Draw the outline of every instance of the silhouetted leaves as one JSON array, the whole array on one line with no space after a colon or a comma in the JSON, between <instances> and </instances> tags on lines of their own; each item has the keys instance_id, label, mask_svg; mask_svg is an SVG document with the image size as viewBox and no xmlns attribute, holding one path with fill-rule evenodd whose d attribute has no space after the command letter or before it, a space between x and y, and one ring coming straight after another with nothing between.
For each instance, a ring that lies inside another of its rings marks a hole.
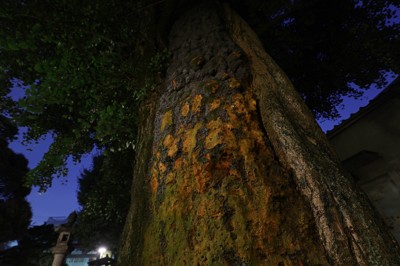
<instances>
[{"instance_id":1,"label":"silhouetted leaves","mask_svg":"<svg viewBox=\"0 0 400 266\"><path fill-rule=\"evenodd\" d=\"M30 189L25 185L28 168L27 166L28 162L24 156L20 154L17 154L9 148L7 140L12 138L16 132L16 127L12 124L10 120L5 117L0 115L0 118L3 118L5 128L0 133L0 215L0 243L18 239L20 239L26 231L30 223L31 217L32 215L30 206L25 197L30 193Z\"/></svg>"},{"instance_id":2,"label":"silhouetted leaves","mask_svg":"<svg viewBox=\"0 0 400 266\"><path fill-rule=\"evenodd\" d=\"M29 229L24 236L19 242L18 246L16 246L4 251L0 251L0 265L5 266L14 266L18 265L31 266L46 266L51 265L53 259L53 255L50 249L54 246L57 239L57 234L56 234L52 225L43 225L39 226L35 226Z\"/></svg>"},{"instance_id":3,"label":"silhouetted leaves","mask_svg":"<svg viewBox=\"0 0 400 266\"><path fill-rule=\"evenodd\" d=\"M93 158L93 165L91 170L85 170L79 180L79 187L78 198L79 204L83 207L81 212L79 213L76 228L77 238L81 244L94 248L100 245L105 245L109 248L116 247L123 227L130 203L130 189L132 177L133 153L132 151L111 153L106 156L97 156Z\"/></svg>"}]
</instances>

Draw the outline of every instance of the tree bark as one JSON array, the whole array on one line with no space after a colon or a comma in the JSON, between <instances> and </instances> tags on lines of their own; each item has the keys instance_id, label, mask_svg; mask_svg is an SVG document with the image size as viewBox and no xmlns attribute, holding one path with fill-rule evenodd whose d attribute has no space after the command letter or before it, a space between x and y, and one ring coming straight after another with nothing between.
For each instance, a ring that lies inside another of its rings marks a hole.
<instances>
[{"instance_id":1,"label":"tree bark","mask_svg":"<svg viewBox=\"0 0 400 266\"><path fill-rule=\"evenodd\" d=\"M371 207L364 195L357 190L341 167L327 140L285 75L263 49L256 35L243 20L226 5L222 8L212 4L203 4L189 11L177 20L170 34L170 50L173 55L166 77L166 82L157 103L149 101L142 129L132 193L132 203L125 227L118 265L400 265L399 248Z\"/></svg>"}]
</instances>

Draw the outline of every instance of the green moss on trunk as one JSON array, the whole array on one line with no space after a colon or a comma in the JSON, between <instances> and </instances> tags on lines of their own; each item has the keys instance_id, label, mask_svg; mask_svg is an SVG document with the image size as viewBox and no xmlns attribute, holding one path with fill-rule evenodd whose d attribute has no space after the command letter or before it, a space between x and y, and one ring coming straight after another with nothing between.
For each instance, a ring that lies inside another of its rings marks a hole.
<instances>
[{"instance_id":1,"label":"green moss on trunk","mask_svg":"<svg viewBox=\"0 0 400 266\"><path fill-rule=\"evenodd\" d=\"M146 181L149 171L149 167L148 162L152 157L151 149L153 141L154 120L158 95L154 92L145 103L142 104L140 111L140 117L141 127L139 128L138 139L138 144L136 148L137 154L136 158L134 176L132 181L131 196L131 204L129 212L127 216L125 226L122 234L118 260L118 265L140 265L142 258L144 233L147 225L150 214L148 207L150 194Z\"/></svg>"}]
</instances>

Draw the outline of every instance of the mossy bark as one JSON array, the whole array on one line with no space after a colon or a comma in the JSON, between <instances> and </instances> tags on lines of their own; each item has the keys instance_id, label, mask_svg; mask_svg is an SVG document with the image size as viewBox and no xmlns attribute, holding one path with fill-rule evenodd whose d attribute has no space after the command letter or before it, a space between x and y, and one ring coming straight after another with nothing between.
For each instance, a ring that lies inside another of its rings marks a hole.
<instances>
[{"instance_id":1,"label":"mossy bark","mask_svg":"<svg viewBox=\"0 0 400 266\"><path fill-rule=\"evenodd\" d=\"M158 95L157 93L152 93L147 101L142 104L139 112L140 116L139 120L140 124L138 135L138 144L136 148L137 153L131 191L131 202L125 225L122 234L119 252L119 265L141 265L136 263L140 261L141 259L143 248L143 239L150 212L148 205L150 196L150 191L146 182L149 171L148 166L148 161L151 160L152 154L151 152L153 143L153 139L154 121L157 103Z\"/></svg>"},{"instance_id":2,"label":"mossy bark","mask_svg":"<svg viewBox=\"0 0 400 266\"><path fill-rule=\"evenodd\" d=\"M255 35L247 25L227 7L206 4L198 6L178 19L170 34L170 50L173 55L166 77L165 87L156 103L152 102L142 130L143 143L139 148L137 170L133 184L132 206L127 221L119 261L119 265L358 265L399 265L398 247L382 226L362 194L357 191L343 172L325 137L283 73L266 54Z\"/></svg>"}]
</instances>

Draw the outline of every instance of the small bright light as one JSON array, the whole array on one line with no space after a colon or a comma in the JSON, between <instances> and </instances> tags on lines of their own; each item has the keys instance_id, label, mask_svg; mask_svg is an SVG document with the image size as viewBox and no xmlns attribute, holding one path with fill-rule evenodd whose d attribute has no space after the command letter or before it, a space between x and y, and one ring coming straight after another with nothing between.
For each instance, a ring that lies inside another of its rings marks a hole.
<instances>
[{"instance_id":1,"label":"small bright light","mask_svg":"<svg viewBox=\"0 0 400 266\"><path fill-rule=\"evenodd\" d=\"M101 255L107 251L108 250L104 247L100 247L98 250L98 254L99 252L100 254Z\"/></svg>"}]
</instances>

